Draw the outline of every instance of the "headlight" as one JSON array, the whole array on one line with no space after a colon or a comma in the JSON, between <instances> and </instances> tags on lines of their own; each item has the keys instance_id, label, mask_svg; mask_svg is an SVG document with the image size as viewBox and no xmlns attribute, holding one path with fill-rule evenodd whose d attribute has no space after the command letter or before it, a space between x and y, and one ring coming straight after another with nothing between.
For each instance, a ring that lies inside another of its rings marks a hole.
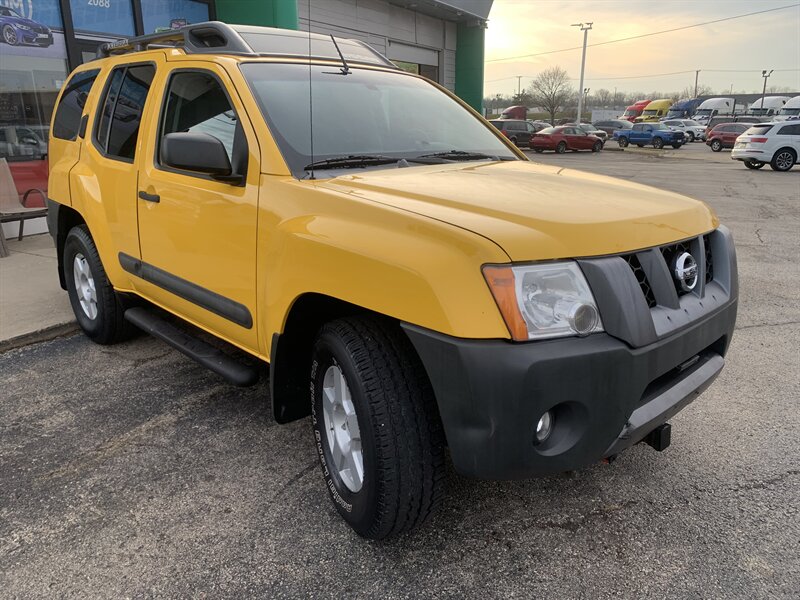
<instances>
[{"instance_id":1,"label":"headlight","mask_svg":"<svg viewBox=\"0 0 800 600\"><path fill-rule=\"evenodd\" d=\"M570 336L583 336L603 330L601 319L592 293L577 263L570 261L531 265L501 266L484 266L483 273L514 341L520 341Z\"/></svg>"},{"instance_id":2,"label":"headlight","mask_svg":"<svg viewBox=\"0 0 800 600\"><path fill-rule=\"evenodd\" d=\"M19 29L26 30L31 30L31 27L23 24L17 24L17 26Z\"/></svg>"}]
</instances>

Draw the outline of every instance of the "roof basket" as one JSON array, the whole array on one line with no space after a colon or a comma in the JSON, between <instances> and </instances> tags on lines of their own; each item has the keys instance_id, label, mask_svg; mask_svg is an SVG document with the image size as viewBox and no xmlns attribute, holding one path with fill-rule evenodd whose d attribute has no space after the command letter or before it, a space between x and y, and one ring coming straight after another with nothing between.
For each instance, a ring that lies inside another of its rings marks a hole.
<instances>
[{"instance_id":1,"label":"roof basket","mask_svg":"<svg viewBox=\"0 0 800 600\"><path fill-rule=\"evenodd\" d=\"M107 43L100 46L97 53L98 58L141 51L151 48L166 47L175 47L182 48L188 53L218 53L242 55L256 55L252 49L230 25L217 21L210 21L187 26L179 29L119 40L111 43Z\"/></svg>"}]
</instances>

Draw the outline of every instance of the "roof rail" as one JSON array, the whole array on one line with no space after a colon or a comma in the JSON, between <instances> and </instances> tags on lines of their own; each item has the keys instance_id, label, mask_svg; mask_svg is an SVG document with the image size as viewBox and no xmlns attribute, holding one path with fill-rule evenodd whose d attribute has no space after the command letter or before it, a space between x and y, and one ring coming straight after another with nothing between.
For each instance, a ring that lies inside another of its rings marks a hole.
<instances>
[{"instance_id":1,"label":"roof rail","mask_svg":"<svg viewBox=\"0 0 800 600\"><path fill-rule=\"evenodd\" d=\"M209 21L190 25L175 30L122 39L101 45L97 52L97 58L102 58L110 56L142 51L152 47L177 47L182 48L188 53L204 53L248 55L256 55L253 50L230 25L217 21Z\"/></svg>"}]
</instances>

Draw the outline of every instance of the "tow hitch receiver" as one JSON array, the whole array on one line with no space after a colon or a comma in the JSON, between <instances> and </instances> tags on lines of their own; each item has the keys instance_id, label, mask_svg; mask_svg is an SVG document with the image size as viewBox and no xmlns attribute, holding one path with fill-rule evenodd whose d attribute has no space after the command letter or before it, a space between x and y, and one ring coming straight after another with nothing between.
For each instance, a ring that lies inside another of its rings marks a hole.
<instances>
[{"instance_id":1,"label":"tow hitch receiver","mask_svg":"<svg viewBox=\"0 0 800 600\"><path fill-rule=\"evenodd\" d=\"M645 442L654 449L659 452L665 450L671 444L671 426L668 422L657 427L646 436L643 441Z\"/></svg>"}]
</instances>

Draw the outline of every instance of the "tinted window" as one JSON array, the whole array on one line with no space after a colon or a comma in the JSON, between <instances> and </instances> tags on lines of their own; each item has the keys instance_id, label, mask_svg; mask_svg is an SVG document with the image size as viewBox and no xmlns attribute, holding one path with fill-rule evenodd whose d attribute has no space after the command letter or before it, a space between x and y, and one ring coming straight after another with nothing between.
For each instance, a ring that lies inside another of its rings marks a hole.
<instances>
[{"instance_id":1,"label":"tinted window","mask_svg":"<svg viewBox=\"0 0 800 600\"><path fill-rule=\"evenodd\" d=\"M672 126L681 127L683 126L683 123L679 121L665 121L664 124L668 126Z\"/></svg>"},{"instance_id":2,"label":"tinted window","mask_svg":"<svg viewBox=\"0 0 800 600\"><path fill-rule=\"evenodd\" d=\"M510 130L519 131L524 130L526 129L525 124L524 124L520 122L509 122L507 125L507 129Z\"/></svg>"},{"instance_id":3,"label":"tinted window","mask_svg":"<svg viewBox=\"0 0 800 600\"><path fill-rule=\"evenodd\" d=\"M206 133L220 140L224 145L231 163L236 173L243 174L242 167L246 166L246 151L242 163L237 170L234 155L240 156L239 144L246 145L243 134L237 135L237 117L227 97L218 80L209 73L188 71L176 73L171 77L166 97L160 136L176 132Z\"/></svg>"},{"instance_id":4,"label":"tinted window","mask_svg":"<svg viewBox=\"0 0 800 600\"><path fill-rule=\"evenodd\" d=\"M778 134L783 135L800 135L800 125L796 124L793 125L785 126L780 130L779 129Z\"/></svg>"},{"instance_id":5,"label":"tinted window","mask_svg":"<svg viewBox=\"0 0 800 600\"><path fill-rule=\"evenodd\" d=\"M103 106L101 119L98 128L96 140L102 150L109 156L129 160L133 160L144 106L151 83L155 73L155 67L151 65L138 65L129 67L120 67L113 72Z\"/></svg>"},{"instance_id":6,"label":"tinted window","mask_svg":"<svg viewBox=\"0 0 800 600\"><path fill-rule=\"evenodd\" d=\"M772 125L756 125L750 128L745 132L750 135L761 135L765 134L772 129Z\"/></svg>"},{"instance_id":7,"label":"tinted window","mask_svg":"<svg viewBox=\"0 0 800 600\"><path fill-rule=\"evenodd\" d=\"M639 124L635 125L631 128L635 131L642 131L644 130L644 126Z\"/></svg>"},{"instance_id":8,"label":"tinted window","mask_svg":"<svg viewBox=\"0 0 800 600\"><path fill-rule=\"evenodd\" d=\"M53 136L60 139L75 140L79 131L81 118L88 94L100 70L92 70L78 73L71 78L66 87L56 110L53 127Z\"/></svg>"}]
</instances>

